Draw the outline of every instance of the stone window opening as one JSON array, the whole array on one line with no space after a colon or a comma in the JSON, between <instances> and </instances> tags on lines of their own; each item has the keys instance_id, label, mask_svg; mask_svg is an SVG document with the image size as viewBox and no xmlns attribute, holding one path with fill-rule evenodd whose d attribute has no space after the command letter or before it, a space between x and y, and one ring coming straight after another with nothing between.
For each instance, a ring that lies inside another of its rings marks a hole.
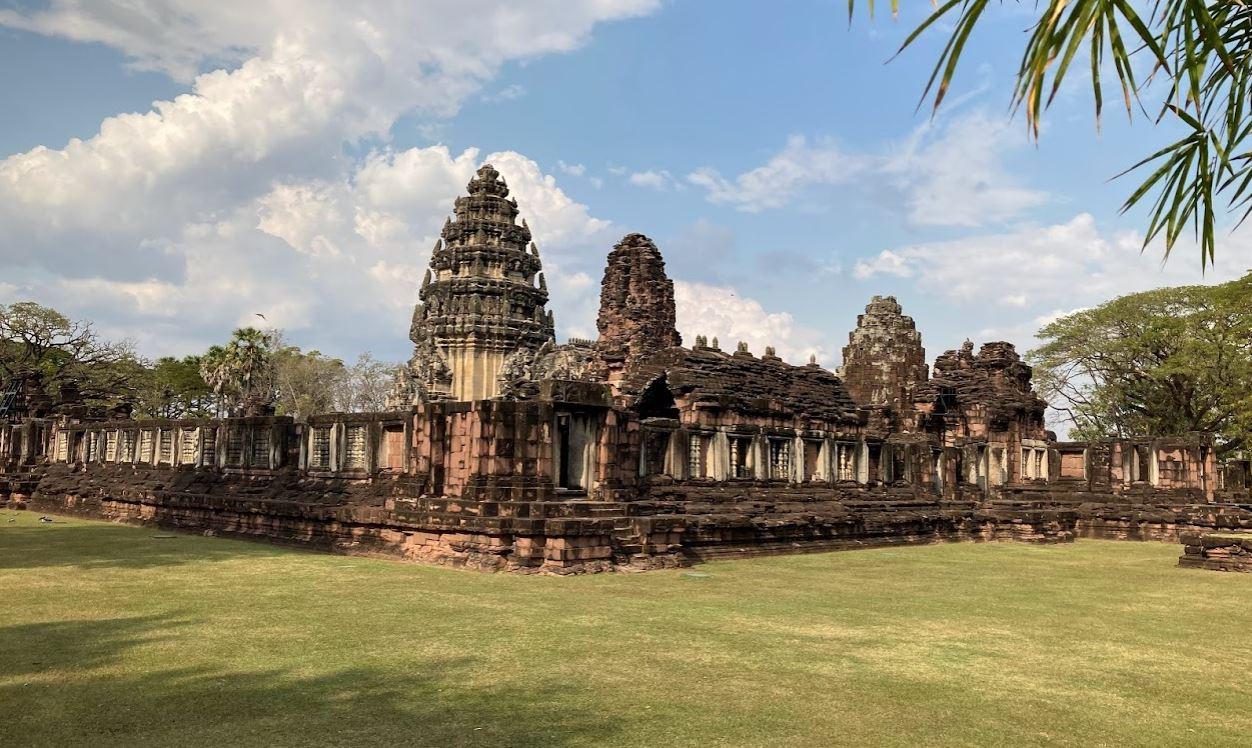
<instances>
[{"instance_id":1,"label":"stone window opening","mask_svg":"<svg viewBox=\"0 0 1252 748\"><path fill-rule=\"evenodd\" d=\"M666 431L645 430L643 437L643 453L641 463L641 475L660 475L665 474L666 457L670 446L671 433Z\"/></svg>"},{"instance_id":2,"label":"stone window opening","mask_svg":"<svg viewBox=\"0 0 1252 748\"><path fill-rule=\"evenodd\" d=\"M217 457L216 448L217 436L217 432L216 428L208 427L202 431L201 438L201 463L206 466L215 466Z\"/></svg>"},{"instance_id":3,"label":"stone window opening","mask_svg":"<svg viewBox=\"0 0 1252 748\"><path fill-rule=\"evenodd\" d=\"M310 429L309 468L316 470L331 470L331 426L317 426Z\"/></svg>"},{"instance_id":4,"label":"stone window opening","mask_svg":"<svg viewBox=\"0 0 1252 748\"><path fill-rule=\"evenodd\" d=\"M227 465L234 467L241 467L244 463L244 436L242 428L237 427L228 429L227 436L226 453Z\"/></svg>"},{"instance_id":5,"label":"stone window opening","mask_svg":"<svg viewBox=\"0 0 1252 748\"><path fill-rule=\"evenodd\" d=\"M770 478L776 480L790 481L791 477L792 458L791 439L769 439Z\"/></svg>"},{"instance_id":6,"label":"stone window opening","mask_svg":"<svg viewBox=\"0 0 1252 748\"><path fill-rule=\"evenodd\" d=\"M988 469L988 448L984 445L977 445L972 451L973 458L966 462L966 482L971 485L976 485L985 488Z\"/></svg>"},{"instance_id":7,"label":"stone window opening","mask_svg":"<svg viewBox=\"0 0 1252 748\"><path fill-rule=\"evenodd\" d=\"M116 462L118 455L118 432L114 430L105 431L105 452L104 461L110 463Z\"/></svg>"},{"instance_id":8,"label":"stone window opening","mask_svg":"<svg viewBox=\"0 0 1252 748\"><path fill-rule=\"evenodd\" d=\"M345 449L343 470L368 470L367 455L367 431L365 425L350 425L345 430Z\"/></svg>"},{"instance_id":9,"label":"stone window opening","mask_svg":"<svg viewBox=\"0 0 1252 748\"><path fill-rule=\"evenodd\" d=\"M1021 453L1021 472L1023 479L1033 479L1038 477L1034 463L1034 450L1027 448L1022 448Z\"/></svg>"},{"instance_id":10,"label":"stone window opening","mask_svg":"<svg viewBox=\"0 0 1252 748\"><path fill-rule=\"evenodd\" d=\"M126 430L121 432L120 437L120 448L119 461L125 463L133 463L135 460L135 432L131 430Z\"/></svg>"},{"instance_id":11,"label":"stone window opening","mask_svg":"<svg viewBox=\"0 0 1252 748\"><path fill-rule=\"evenodd\" d=\"M69 458L69 442L67 433L63 431L58 431L54 438L55 445L54 450L55 459L59 462L68 462Z\"/></svg>"},{"instance_id":12,"label":"stone window opening","mask_svg":"<svg viewBox=\"0 0 1252 748\"><path fill-rule=\"evenodd\" d=\"M703 434L690 434L688 448L688 478L705 478L708 467L708 440Z\"/></svg>"},{"instance_id":13,"label":"stone window opening","mask_svg":"<svg viewBox=\"0 0 1252 748\"><path fill-rule=\"evenodd\" d=\"M556 462L554 470L558 490L574 493L585 493L592 486L592 475L595 468L593 459L595 446L598 441L597 424L594 416L578 413L557 413L555 421L554 457ZM646 456L641 455L641 464Z\"/></svg>"},{"instance_id":14,"label":"stone window opening","mask_svg":"<svg viewBox=\"0 0 1252 748\"><path fill-rule=\"evenodd\" d=\"M154 434L152 429L145 429L140 432L138 461L147 464L152 464L154 461Z\"/></svg>"},{"instance_id":15,"label":"stone window opening","mask_svg":"<svg viewBox=\"0 0 1252 748\"><path fill-rule=\"evenodd\" d=\"M199 449L199 429L192 427L186 427L181 429L179 443L179 464L184 465L195 465L197 461Z\"/></svg>"},{"instance_id":16,"label":"stone window opening","mask_svg":"<svg viewBox=\"0 0 1252 748\"><path fill-rule=\"evenodd\" d=\"M856 481L857 477L856 468L856 445L852 443L837 443L836 452L838 481Z\"/></svg>"},{"instance_id":17,"label":"stone window opening","mask_svg":"<svg viewBox=\"0 0 1252 748\"><path fill-rule=\"evenodd\" d=\"M1004 448L990 448L988 470L988 476L991 485L1003 485L1007 479L1007 470L1006 453Z\"/></svg>"},{"instance_id":18,"label":"stone window opening","mask_svg":"<svg viewBox=\"0 0 1252 748\"><path fill-rule=\"evenodd\" d=\"M911 482L911 475L909 455L907 446L897 445L890 450L890 459L889 482L903 481Z\"/></svg>"},{"instance_id":19,"label":"stone window opening","mask_svg":"<svg viewBox=\"0 0 1252 748\"><path fill-rule=\"evenodd\" d=\"M253 430L249 459L249 466L268 469L270 465L271 439L269 429L263 427Z\"/></svg>"},{"instance_id":20,"label":"stone window opening","mask_svg":"<svg viewBox=\"0 0 1252 748\"><path fill-rule=\"evenodd\" d=\"M170 429L161 429L159 436L159 453L158 460L159 464L173 464L174 456L174 431Z\"/></svg>"},{"instance_id":21,"label":"stone window opening","mask_svg":"<svg viewBox=\"0 0 1252 748\"><path fill-rule=\"evenodd\" d=\"M806 482L826 480L821 460L823 448L823 442L804 439L803 444L804 453L803 458L803 477Z\"/></svg>"},{"instance_id":22,"label":"stone window opening","mask_svg":"<svg viewBox=\"0 0 1252 748\"><path fill-rule=\"evenodd\" d=\"M1150 469L1151 451L1149 445L1134 445L1132 453L1132 481L1145 483L1149 482L1150 476Z\"/></svg>"},{"instance_id":23,"label":"stone window opening","mask_svg":"<svg viewBox=\"0 0 1252 748\"><path fill-rule=\"evenodd\" d=\"M740 436L729 436L729 441L731 477L736 478L753 478L753 473L751 456L752 446L750 437Z\"/></svg>"},{"instance_id":24,"label":"stone window opening","mask_svg":"<svg viewBox=\"0 0 1252 748\"><path fill-rule=\"evenodd\" d=\"M879 444L869 444L867 447L868 470L867 471L868 476L876 479L881 477L880 473L885 469L883 466L883 445Z\"/></svg>"}]
</instances>

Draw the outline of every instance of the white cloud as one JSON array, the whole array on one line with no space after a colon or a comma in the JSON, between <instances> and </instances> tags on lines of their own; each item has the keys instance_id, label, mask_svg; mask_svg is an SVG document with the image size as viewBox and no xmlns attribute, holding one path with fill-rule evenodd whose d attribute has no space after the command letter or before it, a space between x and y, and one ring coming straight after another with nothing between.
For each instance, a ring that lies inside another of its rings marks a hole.
<instances>
[{"instance_id":1,"label":"white cloud","mask_svg":"<svg viewBox=\"0 0 1252 748\"><path fill-rule=\"evenodd\" d=\"M628 178L629 183L635 186L664 191L673 188L680 187L666 170L649 170L647 171L631 173Z\"/></svg>"},{"instance_id":2,"label":"white cloud","mask_svg":"<svg viewBox=\"0 0 1252 748\"><path fill-rule=\"evenodd\" d=\"M586 171L586 166L580 163L570 164L558 159L557 166L558 170L564 174L576 177L582 177Z\"/></svg>"},{"instance_id":3,"label":"white cloud","mask_svg":"<svg viewBox=\"0 0 1252 748\"><path fill-rule=\"evenodd\" d=\"M493 77L503 63L577 48L596 23L652 11L659 0L539 0L522 4L472 0L337 3L330 0L225 0L53 0L43 10L0 10L0 24L118 48L138 67L161 70L191 83L190 91L145 113L110 116L93 137L57 148L41 147L0 160L0 262L6 266L6 292L37 298L75 315L101 319L101 329L135 336L149 351L190 350L263 312L273 324L306 331L333 346L393 345L402 350L416 283L439 228L482 157L474 148L454 156L444 147L375 150L359 161L347 155L343 144L385 139L399 115L411 112L436 120L449 114ZM521 153L491 155L517 196L545 256L551 284L559 283L567 266L576 286L589 245L610 246L607 222L594 218ZM204 65L224 62L235 67L198 74Z\"/></svg>"},{"instance_id":4,"label":"white cloud","mask_svg":"<svg viewBox=\"0 0 1252 748\"><path fill-rule=\"evenodd\" d=\"M546 53L568 51L582 44L594 23L650 12L658 6L657 0L530 0L523 4L478 0L424 0L400 3L378 0L345 3L333 0L51 0L45 10L0 10L0 24L83 42L99 42L123 51L137 68L161 70L181 80L190 80L206 61L233 63L255 57L269 57L279 45L294 44L330 60L351 61L343 54L373 58L377 74L407 77L462 77L479 80L489 77L502 62Z\"/></svg>"},{"instance_id":5,"label":"white cloud","mask_svg":"<svg viewBox=\"0 0 1252 748\"><path fill-rule=\"evenodd\" d=\"M827 137L811 144L803 136L793 135L782 150L763 165L729 179L708 166L688 174L687 181L706 190L709 202L730 205L741 211L754 213L790 205L812 188L855 184L859 193L885 192L891 195L892 204L907 204L910 223L929 226L979 226L1001 223L1045 202L1048 194L1024 186L1001 165L1006 152L1026 145L1024 135L1010 130L1007 117L992 117L980 110L920 127L906 140L883 153L858 153L845 149Z\"/></svg>"},{"instance_id":6,"label":"white cloud","mask_svg":"<svg viewBox=\"0 0 1252 748\"><path fill-rule=\"evenodd\" d=\"M907 259L890 250L884 250L877 256L869 260L858 261L853 270L854 277L863 281L876 275L891 275L899 277L911 277L914 271Z\"/></svg>"},{"instance_id":7,"label":"white cloud","mask_svg":"<svg viewBox=\"0 0 1252 748\"><path fill-rule=\"evenodd\" d=\"M193 352L224 337L232 326L259 323L254 314L264 313L268 324L287 329L294 337L347 356L365 348L396 359L406 355L408 317L439 229L480 162L489 159L504 176L541 248L558 321L584 333L587 320L594 318L595 289L583 264L600 261L611 242L611 224L590 215L586 207L572 200L532 160L513 152L492 153L484 159L473 148L454 156L444 146L370 154L353 174L342 179L275 184L269 192L210 221L187 224L168 245L187 267L178 279L131 280L57 277L39 269L17 273L27 279L20 292L75 315L103 321L102 332L113 337L133 337L143 350L152 354Z\"/></svg>"},{"instance_id":8,"label":"white cloud","mask_svg":"<svg viewBox=\"0 0 1252 748\"><path fill-rule=\"evenodd\" d=\"M917 225L956 226L975 227L1004 222L1046 202L1049 196L1044 192L1028 188L1006 171L1001 162L1006 152L1026 145L1025 135L1020 127L1010 129L1011 122L1005 116L993 117L980 110L935 125L928 124L918 129L899 152L889 157L881 169L907 197L910 221Z\"/></svg>"},{"instance_id":9,"label":"white cloud","mask_svg":"<svg viewBox=\"0 0 1252 748\"><path fill-rule=\"evenodd\" d=\"M747 342L751 351L760 357L768 346L775 347L779 356L793 364L807 363L810 355L814 355L824 364L829 353L819 332L797 324L793 316L785 312L768 312L758 300L742 296L734 287L675 281L675 298L677 310L677 326L687 345L693 344L696 336L718 337L722 350L733 351L739 341Z\"/></svg>"},{"instance_id":10,"label":"white cloud","mask_svg":"<svg viewBox=\"0 0 1252 748\"><path fill-rule=\"evenodd\" d=\"M1141 237L1133 232L1120 232L1108 237L1100 231L1093 216L1083 213L1064 223L957 240L919 244L880 252L877 256L859 261L853 274L861 281L883 276L915 279L918 288L959 303L1006 309L1033 309L1096 303L1124 294L1166 285L1220 281L1241 276L1252 264L1252 233L1242 232L1227 237L1219 254L1219 266L1202 275L1193 249L1179 246L1171 263L1162 267L1160 247L1154 246L1141 253Z\"/></svg>"},{"instance_id":11,"label":"white cloud","mask_svg":"<svg viewBox=\"0 0 1252 748\"><path fill-rule=\"evenodd\" d=\"M764 165L741 174L731 180L726 179L717 170L707 167L696 170L686 177L690 183L706 189L709 202L732 205L739 211L754 213L786 205L803 189L816 185L831 185L847 183L867 166L863 158L847 153L830 139L821 139L811 146L804 136L794 135L788 139L787 146Z\"/></svg>"},{"instance_id":12,"label":"white cloud","mask_svg":"<svg viewBox=\"0 0 1252 748\"><path fill-rule=\"evenodd\" d=\"M177 280L186 265L168 246L185 225L226 213L267 193L272 184L339 178L352 169L342 144L386 135L400 114L415 111L436 117L450 114L507 61L576 48L596 22L638 14L656 6L656 0L539 1L521 5L483 0L433 0L423 3L239 0L204 3L187 0L54 0L46 10L0 11L0 24L117 47L141 65L186 77L206 60L239 59L241 65L196 76L189 94L155 104L152 111L106 118L95 136L56 149L41 147L0 160L0 262L38 265L61 272L128 280L140 275Z\"/></svg>"},{"instance_id":13,"label":"white cloud","mask_svg":"<svg viewBox=\"0 0 1252 748\"><path fill-rule=\"evenodd\" d=\"M499 102L512 101L523 97L526 93L525 87L520 84L515 83L507 86L493 93L487 94L482 97L484 101L492 103Z\"/></svg>"}]
</instances>

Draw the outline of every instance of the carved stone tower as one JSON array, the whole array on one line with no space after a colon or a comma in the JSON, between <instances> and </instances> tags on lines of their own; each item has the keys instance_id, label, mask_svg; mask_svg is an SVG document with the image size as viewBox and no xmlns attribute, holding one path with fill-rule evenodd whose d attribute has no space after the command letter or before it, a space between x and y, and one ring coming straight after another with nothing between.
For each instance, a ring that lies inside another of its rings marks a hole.
<instances>
[{"instance_id":1,"label":"carved stone tower","mask_svg":"<svg viewBox=\"0 0 1252 748\"><path fill-rule=\"evenodd\" d=\"M522 351L533 352L554 339L554 318L546 308L548 294L537 247L531 241L531 233L525 221L517 225L518 207L500 174L487 163L468 184L468 195L455 199L455 218L446 221L423 282L410 333L416 349L409 366L410 400L449 399L463 401L495 398L499 393L498 376L508 357Z\"/></svg>"},{"instance_id":2,"label":"carved stone tower","mask_svg":"<svg viewBox=\"0 0 1252 748\"><path fill-rule=\"evenodd\" d=\"M619 372L632 361L666 348L681 345L681 338L676 329L676 313L673 282L667 277L664 261L658 248L648 237L637 233L626 236L609 254L601 288L601 301L597 322L599 337L596 348L608 368L610 382L614 379L613 372Z\"/></svg>"},{"instance_id":3,"label":"carved stone tower","mask_svg":"<svg viewBox=\"0 0 1252 748\"><path fill-rule=\"evenodd\" d=\"M928 379L928 369L920 335L912 318L902 314L902 308L893 296L874 296L863 314L858 316L856 329L849 334L849 345L843 348L843 365L838 372L857 405L876 407L889 407L898 414L911 407L913 389Z\"/></svg>"}]
</instances>

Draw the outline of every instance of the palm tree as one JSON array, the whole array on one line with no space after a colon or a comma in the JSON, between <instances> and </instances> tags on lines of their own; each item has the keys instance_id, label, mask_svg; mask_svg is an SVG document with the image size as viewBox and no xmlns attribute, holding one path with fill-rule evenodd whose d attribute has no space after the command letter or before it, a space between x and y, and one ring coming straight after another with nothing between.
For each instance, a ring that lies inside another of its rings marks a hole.
<instances>
[{"instance_id":1,"label":"palm tree","mask_svg":"<svg viewBox=\"0 0 1252 748\"><path fill-rule=\"evenodd\" d=\"M231 341L224 346L212 346L201 359L201 375L218 397L219 411L226 410L242 415L258 415L264 412L274 400L274 365L273 360L274 334L249 327L234 330Z\"/></svg>"},{"instance_id":2,"label":"palm tree","mask_svg":"<svg viewBox=\"0 0 1252 748\"><path fill-rule=\"evenodd\" d=\"M1023 108L1030 134L1037 139L1042 114L1053 101L1073 63L1087 57L1098 124L1103 102L1102 74L1105 60L1111 61L1127 115L1132 117L1136 105L1157 123L1167 120L1182 125L1188 134L1154 152L1126 171L1148 167L1146 180L1124 201L1123 212L1152 196L1144 246L1160 235L1164 240L1166 257L1188 227L1200 244L1202 267L1214 259L1216 214L1230 214L1242 223L1252 211L1252 125L1247 114L1252 102L1252 5L1244 0L1153 0L1142 15L1129 0L1049 0L1037 4L1039 20L1030 28L1017 75L1013 103L1015 110ZM940 0L929 17L904 40L901 52L941 19L949 19L952 34L937 61L922 99L933 93L933 109L942 104L967 42L990 4L989 0ZM1142 79L1135 76L1138 61L1146 62L1150 73ZM848 0L849 21L856 10L856 0ZM864 0L872 16L875 0ZM893 14L898 12L899 0L891 0Z\"/></svg>"}]
</instances>

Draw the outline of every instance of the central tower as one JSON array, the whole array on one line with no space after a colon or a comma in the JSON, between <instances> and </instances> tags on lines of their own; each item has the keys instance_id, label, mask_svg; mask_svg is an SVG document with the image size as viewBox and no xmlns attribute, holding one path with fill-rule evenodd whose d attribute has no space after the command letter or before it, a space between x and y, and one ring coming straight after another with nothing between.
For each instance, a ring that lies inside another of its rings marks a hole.
<instances>
[{"instance_id":1,"label":"central tower","mask_svg":"<svg viewBox=\"0 0 1252 748\"><path fill-rule=\"evenodd\" d=\"M526 222L516 224L519 208L499 174L490 164L485 164L468 184L468 195L455 199L454 218L447 221L434 248L415 312L410 336L417 347L409 369L415 385L414 399L449 399L461 401L488 399L499 395L498 378L507 356L523 349L535 350L554 339L554 319L546 307L548 295L539 255Z\"/></svg>"}]
</instances>

